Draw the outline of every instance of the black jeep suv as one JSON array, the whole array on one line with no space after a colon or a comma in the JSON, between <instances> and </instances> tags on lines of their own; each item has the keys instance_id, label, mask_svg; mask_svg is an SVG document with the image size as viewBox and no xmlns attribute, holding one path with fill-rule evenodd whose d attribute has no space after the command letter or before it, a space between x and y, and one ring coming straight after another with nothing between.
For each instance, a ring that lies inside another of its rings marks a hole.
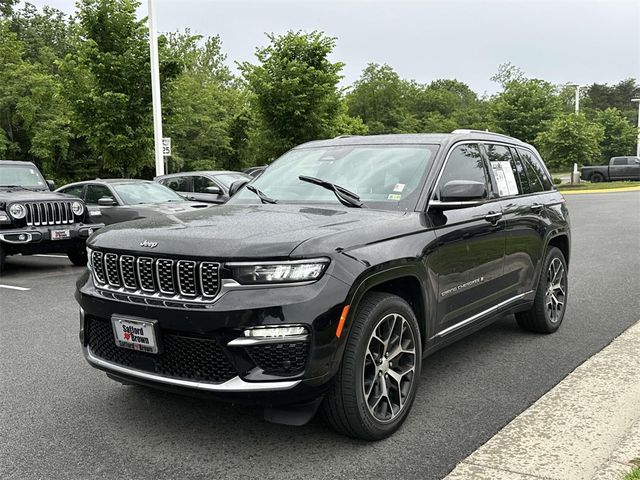
<instances>
[{"instance_id":1,"label":"black jeep suv","mask_svg":"<svg viewBox=\"0 0 640 480\"><path fill-rule=\"evenodd\" d=\"M76 297L80 305L80 338L87 361L117 381L189 392L208 393L228 400L263 404L268 420L294 424L304 423L320 406L329 424L347 435L374 440L394 433L408 415L419 384L422 358L507 313L515 313L518 324L525 330L548 333L558 330L565 312L570 238L567 207L534 147L512 138L484 132L461 130L448 134L361 136L306 143L284 154L222 207L132 222L102 229L89 240L89 270L79 279Z\"/></svg>"},{"instance_id":2,"label":"black jeep suv","mask_svg":"<svg viewBox=\"0 0 640 480\"><path fill-rule=\"evenodd\" d=\"M0 160L0 272L3 268L6 256L15 254L66 253L73 264L83 266L87 261L85 246L85 239L104 224L92 224L83 202L71 196L52 192L53 183L45 180L35 165L29 162Z\"/></svg>"}]
</instances>

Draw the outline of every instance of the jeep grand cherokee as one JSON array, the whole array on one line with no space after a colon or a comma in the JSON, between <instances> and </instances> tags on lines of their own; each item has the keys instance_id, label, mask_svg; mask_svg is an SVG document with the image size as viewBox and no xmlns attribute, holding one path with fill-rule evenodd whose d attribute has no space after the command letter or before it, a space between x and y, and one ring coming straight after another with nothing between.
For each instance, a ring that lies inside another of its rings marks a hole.
<instances>
[{"instance_id":1,"label":"jeep grand cherokee","mask_svg":"<svg viewBox=\"0 0 640 480\"><path fill-rule=\"evenodd\" d=\"M221 207L107 227L89 239L89 269L78 281L77 299L80 305L80 337L87 362L121 383L145 385L264 405L267 420L302 425L320 408L331 427L350 436L372 440L387 437L401 425L410 411L419 384L422 359L437 349L488 324L500 316L513 313L524 330L549 333L559 328L566 309L570 237L567 208L535 148L511 137L467 130L444 134L363 136L311 142L291 149Z\"/></svg>"}]
</instances>

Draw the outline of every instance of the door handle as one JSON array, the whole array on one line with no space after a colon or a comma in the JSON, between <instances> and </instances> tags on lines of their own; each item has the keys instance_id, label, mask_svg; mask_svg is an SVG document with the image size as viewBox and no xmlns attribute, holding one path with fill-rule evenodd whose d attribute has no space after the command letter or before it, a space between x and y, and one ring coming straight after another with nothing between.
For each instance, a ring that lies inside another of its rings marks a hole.
<instances>
[{"instance_id":1,"label":"door handle","mask_svg":"<svg viewBox=\"0 0 640 480\"><path fill-rule=\"evenodd\" d=\"M535 212L539 212L543 209L544 205L540 204L534 204L530 206L531 210Z\"/></svg>"},{"instance_id":2,"label":"door handle","mask_svg":"<svg viewBox=\"0 0 640 480\"><path fill-rule=\"evenodd\" d=\"M500 212L489 212L489 214L485 215L484 218L487 222L495 223L501 218L503 214Z\"/></svg>"}]
</instances>

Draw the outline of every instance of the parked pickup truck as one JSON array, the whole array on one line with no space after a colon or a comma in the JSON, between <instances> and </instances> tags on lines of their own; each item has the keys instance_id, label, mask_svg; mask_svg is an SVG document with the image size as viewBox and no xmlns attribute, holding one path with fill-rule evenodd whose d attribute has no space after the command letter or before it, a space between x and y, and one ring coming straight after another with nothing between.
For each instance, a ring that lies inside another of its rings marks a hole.
<instances>
[{"instance_id":1,"label":"parked pickup truck","mask_svg":"<svg viewBox=\"0 0 640 480\"><path fill-rule=\"evenodd\" d=\"M581 168L580 178L585 181L590 181L594 183L606 181L633 180L640 180L640 157L634 156L623 156L619 157L612 157L608 166L590 166Z\"/></svg>"}]
</instances>

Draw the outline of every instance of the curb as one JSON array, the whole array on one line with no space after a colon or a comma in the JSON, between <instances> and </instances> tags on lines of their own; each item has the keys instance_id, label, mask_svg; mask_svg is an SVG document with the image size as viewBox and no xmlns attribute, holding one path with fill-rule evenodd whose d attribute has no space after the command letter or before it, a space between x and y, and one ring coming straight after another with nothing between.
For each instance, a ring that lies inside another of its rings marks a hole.
<instances>
[{"instance_id":1,"label":"curb","mask_svg":"<svg viewBox=\"0 0 640 480\"><path fill-rule=\"evenodd\" d=\"M562 195L573 194L596 193L604 193L621 192L640 191L640 186L636 186L632 187L609 188L605 189L585 189L567 190L557 189Z\"/></svg>"},{"instance_id":2,"label":"curb","mask_svg":"<svg viewBox=\"0 0 640 480\"><path fill-rule=\"evenodd\" d=\"M543 479L562 480L621 479L631 468L630 461L640 456L640 357L637 352L640 341L640 322L637 322L601 351L585 362L458 465L444 480L520 480Z\"/></svg>"}]
</instances>

